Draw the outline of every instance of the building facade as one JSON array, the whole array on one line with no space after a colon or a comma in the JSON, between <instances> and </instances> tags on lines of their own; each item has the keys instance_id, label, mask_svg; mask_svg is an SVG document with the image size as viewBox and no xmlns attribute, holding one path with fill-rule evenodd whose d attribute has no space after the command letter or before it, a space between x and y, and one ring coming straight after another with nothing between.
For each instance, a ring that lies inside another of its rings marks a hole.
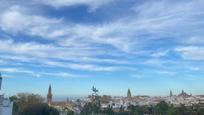
<instances>
[{"instance_id":1,"label":"building facade","mask_svg":"<svg viewBox=\"0 0 204 115\"><path fill-rule=\"evenodd\" d=\"M1 89L2 83L2 79L3 79L1 75L1 72L0 75L0 115L12 115L13 104L9 99L4 97L4 94Z\"/></svg>"}]
</instances>

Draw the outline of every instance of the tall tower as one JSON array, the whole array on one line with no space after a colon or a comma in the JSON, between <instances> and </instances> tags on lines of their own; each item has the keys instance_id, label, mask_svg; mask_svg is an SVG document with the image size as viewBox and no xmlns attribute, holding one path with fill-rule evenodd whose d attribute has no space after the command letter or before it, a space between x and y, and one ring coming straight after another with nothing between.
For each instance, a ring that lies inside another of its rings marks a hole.
<instances>
[{"instance_id":1,"label":"tall tower","mask_svg":"<svg viewBox=\"0 0 204 115\"><path fill-rule=\"evenodd\" d=\"M131 98L131 93L130 89L128 89L127 96L127 98Z\"/></svg>"},{"instance_id":2,"label":"tall tower","mask_svg":"<svg viewBox=\"0 0 204 115\"><path fill-rule=\"evenodd\" d=\"M2 83L2 79L3 79L1 75L1 71L0 73L0 91L1 89Z\"/></svg>"},{"instance_id":3,"label":"tall tower","mask_svg":"<svg viewBox=\"0 0 204 115\"><path fill-rule=\"evenodd\" d=\"M173 95L172 90L170 90L170 97L174 96Z\"/></svg>"},{"instance_id":4,"label":"tall tower","mask_svg":"<svg viewBox=\"0 0 204 115\"><path fill-rule=\"evenodd\" d=\"M47 101L48 105L51 105L52 101L52 92L51 85L49 85L49 87L47 97Z\"/></svg>"},{"instance_id":5,"label":"tall tower","mask_svg":"<svg viewBox=\"0 0 204 115\"><path fill-rule=\"evenodd\" d=\"M183 89L181 93L182 94L184 94L185 93Z\"/></svg>"}]
</instances>

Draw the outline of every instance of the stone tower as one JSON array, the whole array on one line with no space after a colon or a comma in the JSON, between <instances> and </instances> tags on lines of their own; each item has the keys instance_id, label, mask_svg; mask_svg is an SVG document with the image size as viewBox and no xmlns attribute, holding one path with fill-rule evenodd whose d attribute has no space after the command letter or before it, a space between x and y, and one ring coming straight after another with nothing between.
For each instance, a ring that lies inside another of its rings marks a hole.
<instances>
[{"instance_id":1,"label":"stone tower","mask_svg":"<svg viewBox=\"0 0 204 115\"><path fill-rule=\"evenodd\" d=\"M52 92L51 85L49 85L49 87L47 97L47 101L48 105L51 105L52 101Z\"/></svg>"},{"instance_id":2,"label":"stone tower","mask_svg":"<svg viewBox=\"0 0 204 115\"><path fill-rule=\"evenodd\" d=\"M1 71L0 73L0 91L1 89L2 84L2 80Z\"/></svg>"},{"instance_id":3,"label":"stone tower","mask_svg":"<svg viewBox=\"0 0 204 115\"><path fill-rule=\"evenodd\" d=\"M130 89L128 89L127 96L127 98L131 98L132 96L131 97L131 93Z\"/></svg>"},{"instance_id":4,"label":"stone tower","mask_svg":"<svg viewBox=\"0 0 204 115\"><path fill-rule=\"evenodd\" d=\"M172 90L170 90L170 97L174 96L173 95Z\"/></svg>"}]
</instances>

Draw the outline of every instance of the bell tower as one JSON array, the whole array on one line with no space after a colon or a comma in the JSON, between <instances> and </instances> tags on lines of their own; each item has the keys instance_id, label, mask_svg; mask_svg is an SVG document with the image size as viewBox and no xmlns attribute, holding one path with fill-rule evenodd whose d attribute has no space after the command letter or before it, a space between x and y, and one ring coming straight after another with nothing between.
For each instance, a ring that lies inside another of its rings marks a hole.
<instances>
[{"instance_id":1,"label":"bell tower","mask_svg":"<svg viewBox=\"0 0 204 115\"><path fill-rule=\"evenodd\" d=\"M170 97L174 96L173 95L172 90L170 90Z\"/></svg>"},{"instance_id":2,"label":"bell tower","mask_svg":"<svg viewBox=\"0 0 204 115\"><path fill-rule=\"evenodd\" d=\"M127 98L129 98L130 100L131 96L131 92L129 88L128 90L127 94Z\"/></svg>"},{"instance_id":3,"label":"bell tower","mask_svg":"<svg viewBox=\"0 0 204 115\"><path fill-rule=\"evenodd\" d=\"M51 105L52 101L52 92L51 85L49 85L49 87L47 97L47 101L48 105Z\"/></svg>"},{"instance_id":4,"label":"bell tower","mask_svg":"<svg viewBox=\"0 0 204 115\"><path fill-rule=\"evenodd\" d=\"M2 79L3 79L0 71L0 91L2 87Z\"/></svg>"}]
</instances>

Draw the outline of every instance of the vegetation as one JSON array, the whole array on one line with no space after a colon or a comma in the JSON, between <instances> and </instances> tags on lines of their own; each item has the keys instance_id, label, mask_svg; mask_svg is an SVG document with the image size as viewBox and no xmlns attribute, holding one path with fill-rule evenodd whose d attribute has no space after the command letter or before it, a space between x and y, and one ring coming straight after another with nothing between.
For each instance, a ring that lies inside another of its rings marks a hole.
<instances>
[{"instance_id":1,"label":"vegetation","mask_svg":"<svg viewBox=\"0 0 204 115\"><path fill-rule=\"evenodd\" d=\"M100 114L102 112L101 109L101 103L100 96L98 94L99 90L97 90L93 85L92 90L93 92L91 98L91 102L88 103L84 105L84 106L81 112L81 115L85 115L94 114L95 115L96 114Z\"/></svg>"},{"instance_id":2,"label":"vegetation","mask_svg":"<svg viewBox=\"0 0 204 115\"><path fill-rule=\"evenodd\" d=\"M73 111L69 110L67 111L67 115L75 115Z\"/></svg>"},{"instance_id":3,"label":"vegetation","mask_svg":"<svg viewBox=\"0 0 204 115\"><path fill-rule=\"evenodd\" d=\"M44 104L44 100L41 96L33 94L21 93L19 94L18 94L14 96L10 97L10 100L14 102L13 111L13 115L59 115L58 111L55 109L51 107L49 107L45 102Z\"/></svg>"},{"instance_id":4,"label":"vegetation","mask_svg":"<svg viewBox=\"0 0 204 115\"><path fill-rule=\"evenodd\" d=\"M187 106L181 105L177 107L170 105L163 101L162 101L156 105L152 106L138 106L130 105L126 108L122 106L118 109L114 109L110 104L107 108L101 108L101 102L99 97L97 94L93 94L91 98L93 98L91 102L85 104L82 109L80 115L204 115L204 106L202 105L197 105ZM14 96L10 97L10 100L14 102L13 111L13 115L59 115L59 113L56 109L51 107L46 104L48 103L44 103L44 99L41 96L33 94L21 93ZM75 113L67 108L65 108L67 111L67 115L74 115Z\"/></svg>"},{"instance_id":5,"label":"vegetation","mask_svg":"<svg viewBox=\"0 0 204 115\"><path fill-rule=\"evenodd\" d=\"M161 102L154 106L135 106L131 105L125 110L122 106L119 110L115 110L110 106L106 107L108 108L102 109L100 107L100 113L98 109L99 108L93 107L94 105L90 103L86 104L83 109L81 114L84 115L89 115L95 113L94 115L99 115L97 114L104 115L204 115L204 107L198 106L200 105L195 105L188 107L187 107L183 105L178 106L180 107L175 107L171 105L168 105L166 102L162 101Z\"/></svg>"},{"instance_id":6,"label":"vegetation","mask_svg":"<svg viewBox=\"0 0 204 115\"><path fill-rule=\"evenodd\" d=\"M181 105L177 107L175 107L172 105L167 104L165 101L161 101L161 102L154 106L138 106L130 105L126 108L125 109L122 105L120 108L121 109L113 109L110 105L106 108L101 109L101 98L99 98L98 91L94 86L92 89L93 92L91 97L90 97L92 101L88 103L82 108L81 115L204 115L204 106L198 105L194 105L190 107L187 107L183 105ZM130 96L131 98L131 94L129 94Z\"/></svg>"},{"instance_id":7,"label":"vegetation","mask_svg":"<svg viewBox=\"0 0 204 115\"><path fill-rule=\"evenodd\" d=\"M85 104L81 112L81 115L85 115L94 114L99 114L101 112L101 108L99 104L98 106L98 104L89 102L90 103Z\"/></svg>"}]
</instances>

